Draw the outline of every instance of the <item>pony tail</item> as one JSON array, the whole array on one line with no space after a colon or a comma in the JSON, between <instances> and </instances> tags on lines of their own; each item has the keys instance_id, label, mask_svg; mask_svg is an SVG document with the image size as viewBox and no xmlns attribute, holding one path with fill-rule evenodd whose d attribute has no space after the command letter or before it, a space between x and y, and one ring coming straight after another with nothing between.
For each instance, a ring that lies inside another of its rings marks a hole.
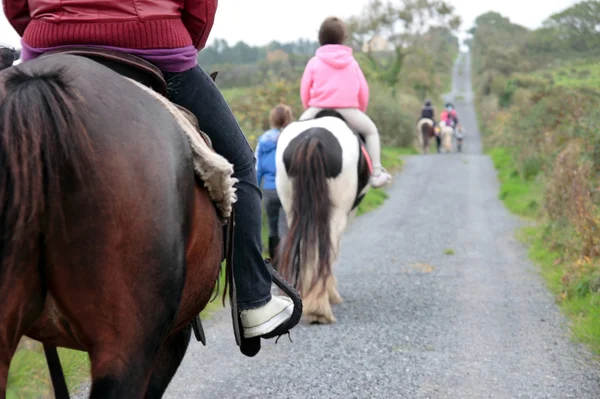
<instances>
[{"instance_id":1,"label":"pony tail","mask_svg":"<svg viewBox=\"0 0 600 399\"><path fill-rule=\"evenodd\" d=\"M316 138L308 137L299 144L292 157L288 174L294 178L290 228L286 235L285 244L281 256L279 267L282 276L296 288L300 293L312 290L320 279L331 274L330 254L331 242L330 229L331 201L326 176L327 164L324 144ZM314 271L310 266L315 265Z\"/></svg>"},{"instance_id":2,"label":"pony tail","mask_svg":"<svg viewBox=\"0 0 600 399\"><path fill-rule=\"evenodd\" d=\"M0 273L10 267L35 258L44 227L56 217L62 218L62 213L55 215L47 214L48 204L61 200L61 189L64 177L73 177L82 182L81 170L85 170L88 176L93 170L90 164L92 153L86 131L75 109L75 97L70 91L62 69L47 70L40 72L26 72L16 68L4 78L0 102L0 204Z\"/></svg>"}]
</instances>

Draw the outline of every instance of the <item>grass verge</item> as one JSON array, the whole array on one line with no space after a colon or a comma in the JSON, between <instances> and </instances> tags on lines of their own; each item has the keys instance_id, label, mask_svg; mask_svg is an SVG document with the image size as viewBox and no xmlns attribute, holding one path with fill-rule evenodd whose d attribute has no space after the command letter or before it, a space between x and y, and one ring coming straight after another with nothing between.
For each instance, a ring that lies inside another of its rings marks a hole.
<instances>
[{"instance_id":1,"label":"grass verge","mask_svg":"<svg viewBox=\"0 0 600 399\"><path fill-rule=\"evenodd\" d=\"M553 248L553 244L560 241L559 234L569 234L564 230L557 230L543 217L540 205L542 200L543 186L539 180L528 181L522 178L515 168L515 163L508 150L500 148L495 148L488 151L497 169L501 184L500 197L510 211L518 215L535 221L534 225L523 228L517 236L528 246L529 257L538 265L541 274L560 307L570 320L573 339L589 346L596 354L600 354L600 267L598 259L578 259L573 256L566 255L566 251L560 251Z\"/></svg>"},{"instance_id":2,"label":"grass verge","mask_svg":"<svg viewBox=\"0 0 600 399\"><path fill-rule=\"evenodd\" d=\"M593 272L598 270L598 260L587 259L579 260L571 258L565 259L560 252L551 250L548 245L548 230L542 226L524 228L519 235L522 240L529 245L529 256L540 268L542 275L546 281L549 288L554 295L562 310L570 318L570 325L574 340L590 347L594 353L600 354L600 291L597 286L598 274Z\"/></svg>"},{"instance_id":3,"label":"grass verge","mask_svg":"<svg viewBox=\"0 0 600 399\"><path fill-rule=\"evenodd\" d=\"M520 216L528 218L536 218L540 216L543 191L543 186L539 181L535 180L526 181L521 177L511 154L507 149L501 148L493 148L487 152L491 158L498 172L498 177L501 182L501 185L499 197L505 204L510 211Z\"/></svg>"},{"instance_id":4,"label":"grass verge","mask_svg":"<svg viewBox=\"0 0 600 399\"><path fill-rule=\"evenodd\" d=\"M12 360L9 372L7 399L43 398L48 397L51 387L49 374L42 346L36 341L31 340L27 338L23 338L19 349ZM71 392L85 380L89 375L90 366L87 353L83 352L60 348L58 351L68 387Z\"/></svg>"}]
</instances>

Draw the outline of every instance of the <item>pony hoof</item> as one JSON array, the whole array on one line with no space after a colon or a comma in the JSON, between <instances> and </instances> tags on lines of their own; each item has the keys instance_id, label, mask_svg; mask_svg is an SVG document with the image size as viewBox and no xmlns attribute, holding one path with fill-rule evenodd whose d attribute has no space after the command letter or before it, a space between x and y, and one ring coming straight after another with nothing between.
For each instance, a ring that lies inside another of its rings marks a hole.
<instances>
[{"instance_id":1,"label":"pony hoof","mask_svg":"<svg viewBox=\"0 0 600 399\"><path fill-rule=\"evenodd\" d=\"M317 314L311 313L313 314L308 314L305 316L308 323L308 324L313 325L322 325L336 323L336 319L333 315L329 317L326 316L322 314Z\"/></svg>"},{"instance_id":2,"label":"pony hoof","mask_svg":"<svg viewBox=\"0 0 600 399\"><path fill-rule=\"evenodd\" d=\"M337 294L330 296L330 298L329 299L331 304L337 305L343 303L343 298L338 294Z\"/></svg>"}]
</instances>

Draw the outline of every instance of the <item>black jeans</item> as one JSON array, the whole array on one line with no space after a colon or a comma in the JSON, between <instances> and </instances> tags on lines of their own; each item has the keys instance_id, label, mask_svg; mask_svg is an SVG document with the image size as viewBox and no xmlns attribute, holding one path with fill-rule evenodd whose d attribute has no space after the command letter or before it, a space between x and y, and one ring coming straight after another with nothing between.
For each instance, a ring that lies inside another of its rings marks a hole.
<instances>
[{"instance_id":1,"label":"black jeans","mask_svg":"<svg viewBox=\"0 0 600 399\"><path fill-rule=\"evenodd\" d=\"M267 217L268 227L269 233L269 237L279 237L279 225L280 211L282 210L282 206L280 201L276 190L268 190L264 189L263 192L263 200Z\"/></svg>"},{"instance_id":2,"label":"black jeans","mask_svg":"<svg viewBox=\"0 0 600 399\"><path fill-rule=\"evenodd\" d=\"M262 257L261 222L262 218L261 199L261 192L257 185L254 154L231 110L213 81L200 67L196 67L181 73L164 72L168 87L168 96L171 101L191 111L196 117L202 130L210 137L215 151L226 158L234 167L234 177L238 179L236 210L236 227L234 243L234 259L233 263L237 294L238 306L240 310L256 308L268 303L272 297L270 293L272 278Z\"/></svg>"}]
</instances>

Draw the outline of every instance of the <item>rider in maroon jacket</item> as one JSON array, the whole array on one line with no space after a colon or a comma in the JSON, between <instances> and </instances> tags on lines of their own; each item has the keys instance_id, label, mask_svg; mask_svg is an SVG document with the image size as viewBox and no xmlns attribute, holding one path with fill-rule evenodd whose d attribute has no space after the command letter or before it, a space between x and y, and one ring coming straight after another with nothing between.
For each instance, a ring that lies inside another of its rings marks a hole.
<instances>
[{"instance_id":1,"label":"rider in maroon jacket","mask_svg":"<svg viewBox=\"0 0 600 399\"><path fill-rule=\"evenodd\" d=\"M210 136L215 150L234 165L234 177L238 179L236 213L236 237L234 241L234 264L238 301L245 338L260 337L271 332L291 318L293 303L286 297L270 296L272 277L262 256L261 227L261 193L257 185L254 154L228 106L213 81L197 64L197 52L204 47L213 24L217 7L217 0L36 0L3 0L4 12L10 23L22 37L22 58L24 62L51 50L70 45L91 45L127 52L148 60L162 70L167 81L169 99L191 111L197 118L201 129Z\"/></svg>"}]
</instances>

